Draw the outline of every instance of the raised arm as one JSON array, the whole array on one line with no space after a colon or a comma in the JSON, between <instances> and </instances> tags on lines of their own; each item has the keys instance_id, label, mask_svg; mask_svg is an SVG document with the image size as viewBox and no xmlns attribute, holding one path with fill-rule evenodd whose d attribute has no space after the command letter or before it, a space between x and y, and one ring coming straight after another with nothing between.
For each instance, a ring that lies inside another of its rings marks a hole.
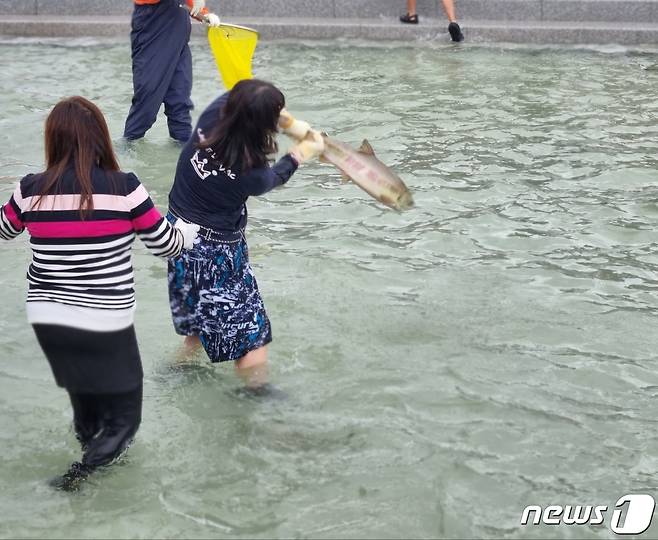
<instances>
[{"instance_id":1,"label":"raised arm","mask_svg":"<svg viewBox=\"0 0 658 540\"><path fill-rule=\"evenodd\" d=\"M271 168L256 169L246 175L245 182L248 195L259 196L282 184L287 182L301 164L320 155L324 150L324 140L320 133L309 128L307 122L295 121L305 133L299 132L303 137ZM291 125L295 125L291 119Z\"/></svg>"},{"instance_id":2,"label":"raised arm","mask_svg":"<svg viewBox=\"0 0 658 540\"><path fill-rule=\"evenodd\" d=\"M20 182L10 199L0 210L0 238L7 240L17 237L25 228L22 218L22 209L18 203L22 200Z\"/></svg>"},{"instance_id":3,"label":"raised arm","mask_svg":"<svg viewBox=\"0 0 658 540\"><path fill-rule=\"evenodd\" d=\"M152 254L159 257L168 258L179 255L183 249L191 247L195 235L172 226L160 213L155 207L147 191L134 175L131 175L131 183L137 186L127 195L133 228L142 241Z\"/></svg>"},{"instance_id":4,"label":"raised arm","mask_svg":"<svg viewBox=\"0 0 658 540\"><path fill-rule=\"evenodd\" d=\"M248 195L258 196L268 192L278 186L286 183L298 168L298 164L290 154L286 154L271 167L255 169L246 174L244 182Z\"/></svg>"}]
</instances>

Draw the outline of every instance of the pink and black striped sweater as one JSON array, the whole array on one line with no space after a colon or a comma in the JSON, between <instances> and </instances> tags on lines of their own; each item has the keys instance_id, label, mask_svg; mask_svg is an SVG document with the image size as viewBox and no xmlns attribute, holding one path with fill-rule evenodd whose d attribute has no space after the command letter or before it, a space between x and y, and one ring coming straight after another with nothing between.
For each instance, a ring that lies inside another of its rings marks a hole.
<instances>
[{"instance_id":1,"label":"pink and black striped sweater","mask_svg":"<svg viewBox=\"0 0 658 540\"><path fill-rule=\"evenodd\" d=\"M105 171L96 167L92 172L93 194L93 210L83 217L79 211L80 193L73 168L69 168L63 176L58 193L44 196L37 205L37 200L44 178L42 174L29 175L22 179L8 202L0 211L0 237L7 240L16 237L26 228L29 233L33 257L27 273L29 286L27 302L28 320L32 323L57 324L99 331L115 330L132 325L135 302L131 247L136 234L154 255L166 258L179 255L183 248L183 235L164 219L154 205L147 191L134 174Z\"/></svg>"}]
</instances>

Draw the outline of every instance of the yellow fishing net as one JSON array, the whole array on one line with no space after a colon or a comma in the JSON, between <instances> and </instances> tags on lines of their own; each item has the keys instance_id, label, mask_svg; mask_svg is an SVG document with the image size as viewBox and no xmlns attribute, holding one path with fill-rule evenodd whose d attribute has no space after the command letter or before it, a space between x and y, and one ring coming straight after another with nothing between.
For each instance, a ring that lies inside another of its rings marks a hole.
<instances>
[{"instance_id":1,"label":"yellow fishing net","mask_svg":"<svg viewBox=\"0 0 658 540\"><path fill-rule=\"evenodd\" d=\"M208 35L210 46L225 87L228 91L240 80L253 78L251 67L252 58L258 41L258 33L254 30L245 27L223 24L218 27L209 28Z\"/></svg>"}]
</instances>

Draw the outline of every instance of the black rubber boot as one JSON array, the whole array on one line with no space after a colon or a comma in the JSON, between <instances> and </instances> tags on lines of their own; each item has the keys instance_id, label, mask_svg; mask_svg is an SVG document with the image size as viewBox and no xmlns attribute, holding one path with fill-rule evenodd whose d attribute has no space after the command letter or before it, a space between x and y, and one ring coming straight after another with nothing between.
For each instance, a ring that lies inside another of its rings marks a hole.
<instances>
[{"instance_id":1,"label":"black rubber boot","mask_svg":"<svg viewBox=\"0 0 658 540\"><path fill-rule=\"evenodd\" d=\"M115 462L124 454L132 442L141 422L142 394L142 385L133 391L117 394L81 394L69 393L74 412L74 426L77 438L83 449L82 462L74 462L65 474L52 480L50 484L57 489L65 491L78 491L85 480L97 469Z\"/></svg>"},{"instance_id":2,"label":"black rubber boot","mask_svg":"<svg viewBox=\"0 0 658 540\"><path fill-rule=\"evenodd\" d=\"M82 464L92 468L108 465L115 461L123 455L132 442L141 422L142 390L141 386L134 391L121 394L98 396L99 402L99 410L103 411L102 418L102 427L88 442L83 457Z\"/></svg>"},{"instance_id":3,"label":"black rubber boot","mask_svg":"<svg viewBox=\"0 0 658 540\"><path fill-rule=\"evenodd\" d=\"M68 492L74 492L78 491L83 483L93 471L94 469L79 462L74 462L69 469L64 475L57 477L50 481L50 485L56 489Z\"/></svg>"},{"instance_id":4,"label":"black rubber boot","mask_svg":"<svg viewBox=\"0 0 658 540\"><path fill-rule=\"evenodd\" d=\"M453 42L460 42L464 40L464 36L458 23L454 22L451 22L448 27L448 31L450 35Z\"/></svg>"},{"instance_id":5,"label":"black rubber boot","mask_svg":"<svg viewBox=\"0 0 658 540\"><path fill-rule=\"evenodd\" d=\"M100 413L97 407L98 403L98 399L95 395L70 393L69 394L74 414L73 424L76 438L80 444L82 451L84 452L92 439L101 429L101 422Z\"/></svg>"}]
</instances>

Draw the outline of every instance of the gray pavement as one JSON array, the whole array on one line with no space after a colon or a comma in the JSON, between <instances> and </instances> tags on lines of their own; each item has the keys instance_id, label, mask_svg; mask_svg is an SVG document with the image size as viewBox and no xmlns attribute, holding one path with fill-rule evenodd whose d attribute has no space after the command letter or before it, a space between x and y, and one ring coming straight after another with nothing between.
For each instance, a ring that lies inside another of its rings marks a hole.
<instances>
[{"instance_id":1,"label":"gray pavement","mask_svg":"<svg viewBox=\"0 0 658 540\"><path fill-rule=\"evenodd\" d=\"M456 0L459 21L469 42L506 42L523 43L658 45L658 0ZM321 2L308 0L243 0L232 2L208 0L208 5L228 22L251 26L259 30L263 39L320 39L351 38L385 40L447 40L447 22L443 16L439 0L418 0L418 9L422 23L418 25L402 25L396 18L404 11L405 0L329 0ZM0 35L34 37L125 36L129 33L132 4L131 0L0 0ZM195 33L202 34L202 25L195 25Z\"/></svg>"}]
</instances>

